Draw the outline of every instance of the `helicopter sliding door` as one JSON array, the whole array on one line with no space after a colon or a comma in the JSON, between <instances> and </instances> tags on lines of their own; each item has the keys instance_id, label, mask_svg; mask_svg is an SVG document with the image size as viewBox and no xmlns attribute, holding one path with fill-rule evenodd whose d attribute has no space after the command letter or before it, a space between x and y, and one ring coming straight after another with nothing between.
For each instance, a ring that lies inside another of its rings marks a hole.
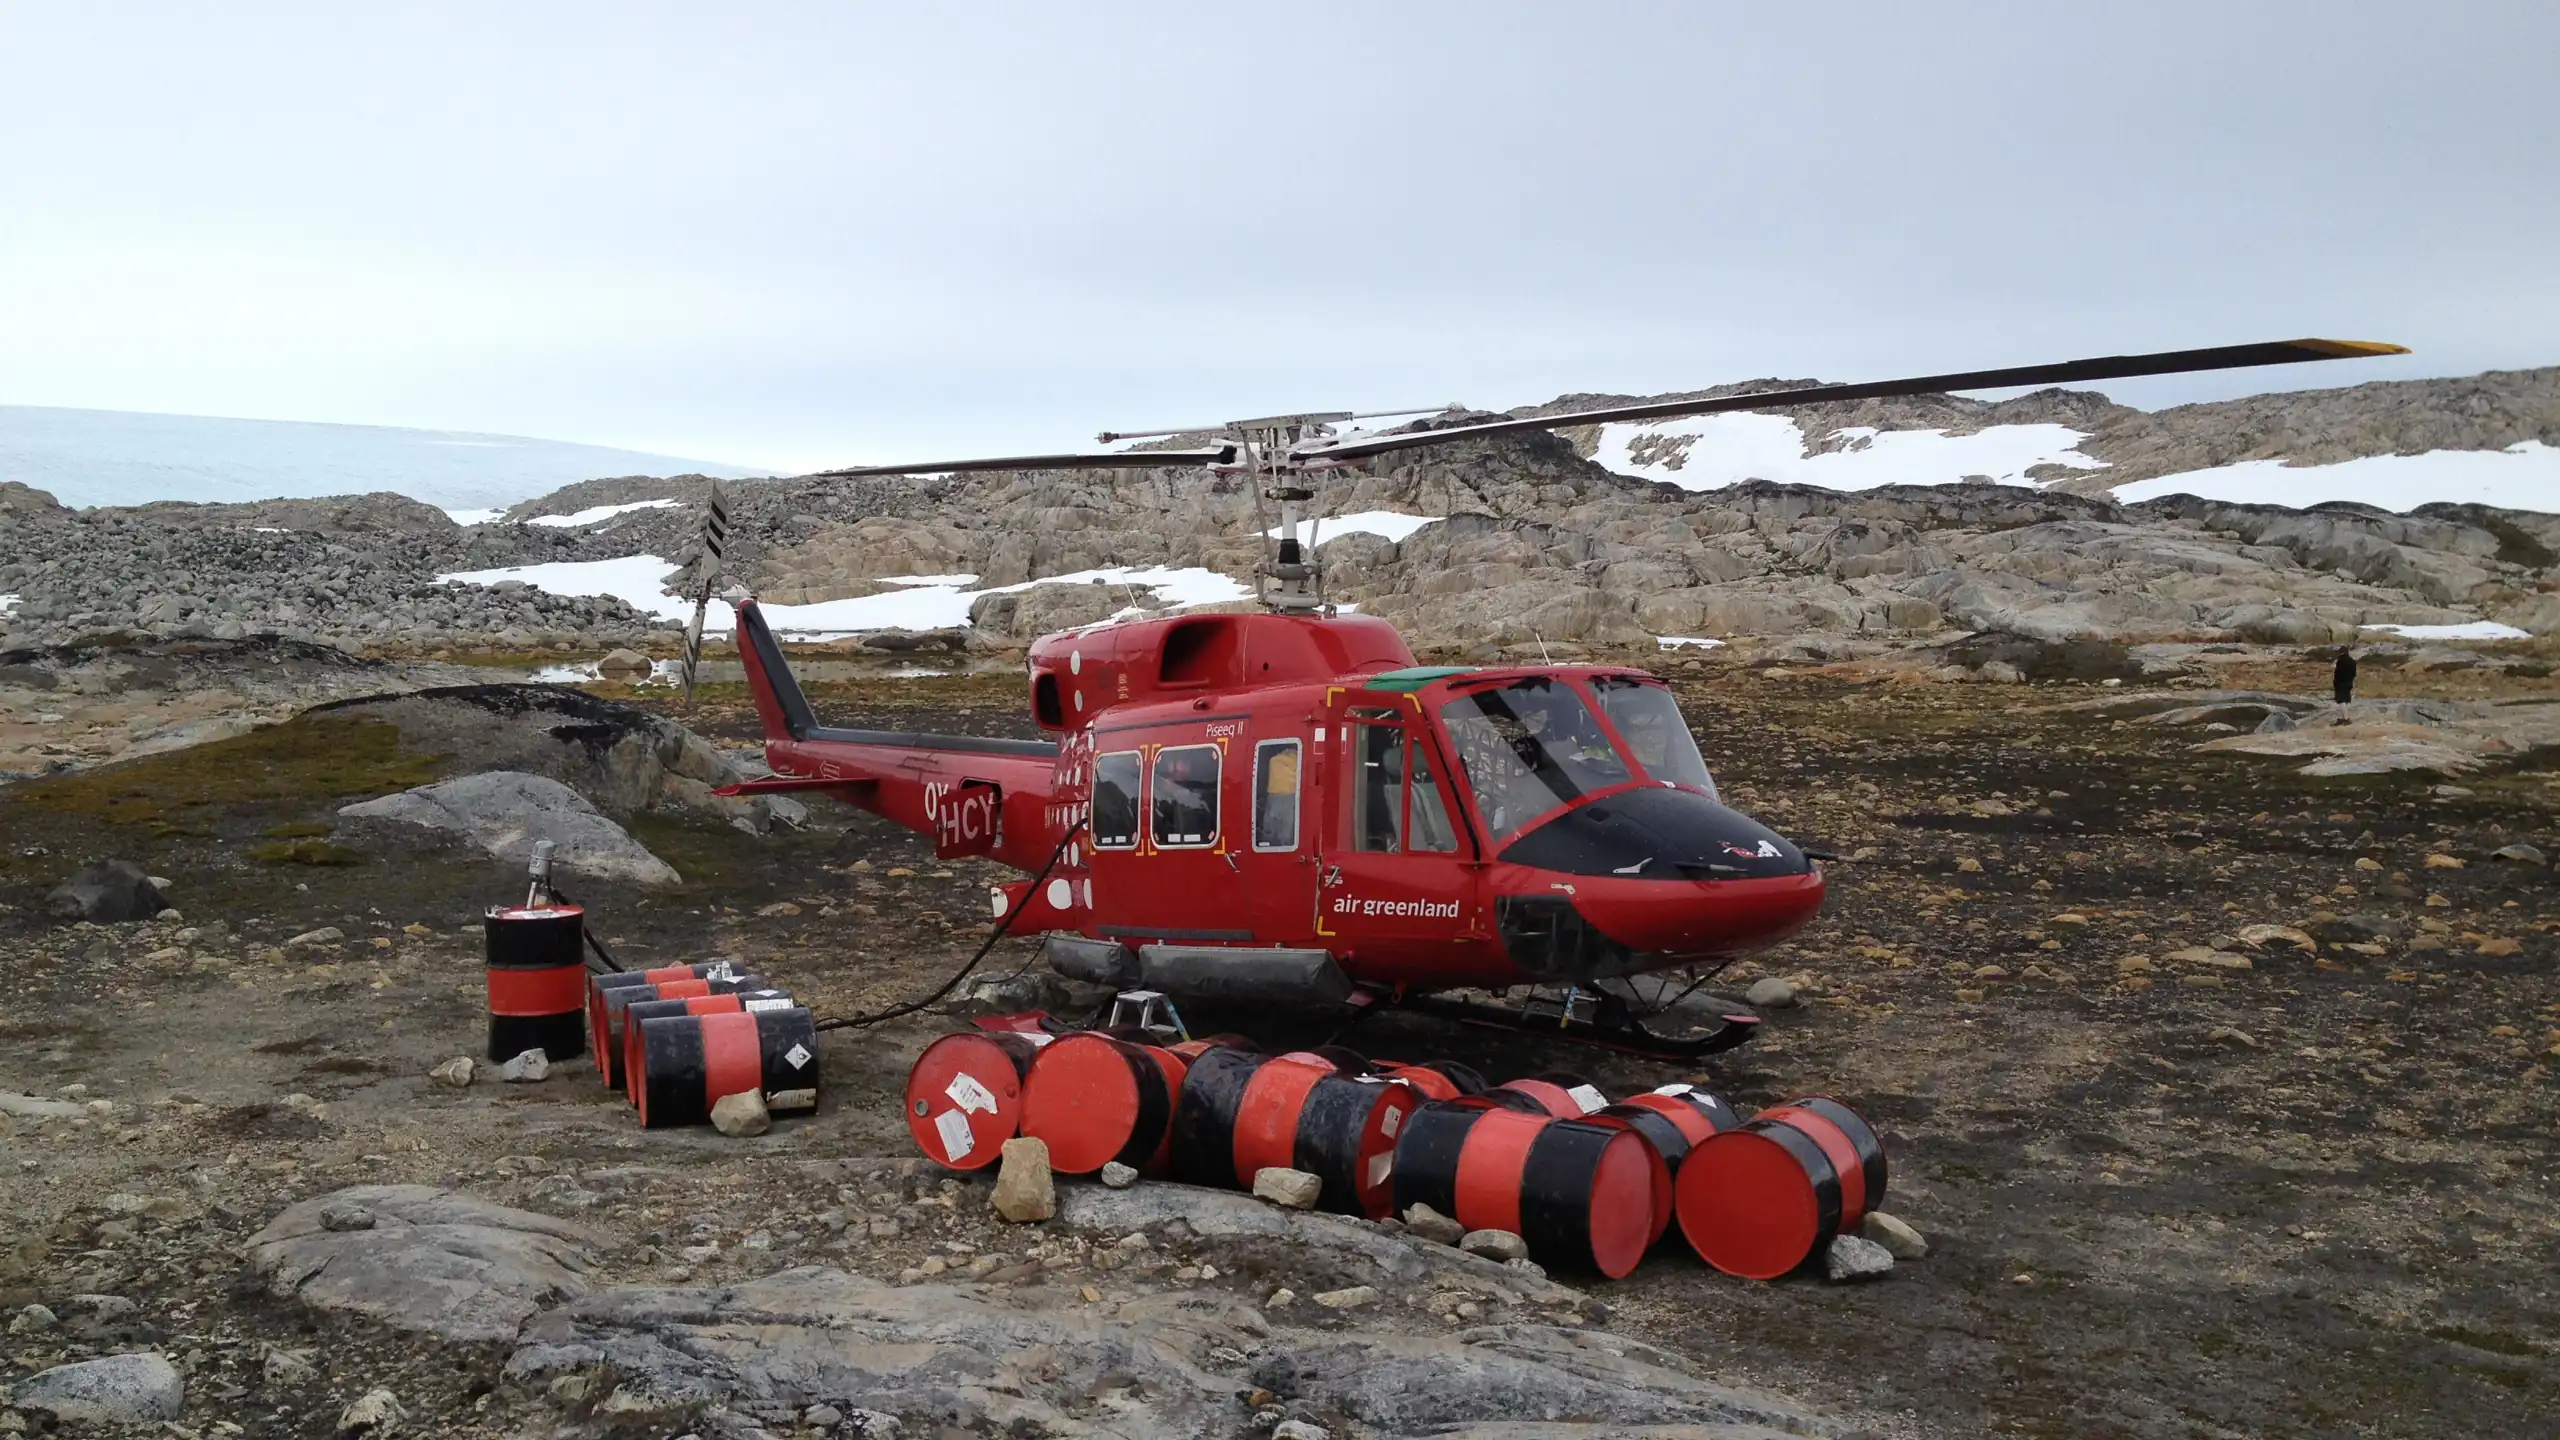
<instances>
[{"instance_id":1,"label":"helicopter sliding door","mask_svg":"<svg viewBox=\"0 0 2560 1440\"><path fill-rule=\"evenodd\" d=\"M1363 947L1392 950L1397 956L1432 959L1432 942L1448 942L1447 964L1461 966L1466 942L1483 939L1480 864L1459 815L1457 800L1433 737L1405 696L1337 694L1319 739L1331 782L1317 822L1322 846L1317 922L1319 936L1357 977Z\"/></svg>"}]
</instances>

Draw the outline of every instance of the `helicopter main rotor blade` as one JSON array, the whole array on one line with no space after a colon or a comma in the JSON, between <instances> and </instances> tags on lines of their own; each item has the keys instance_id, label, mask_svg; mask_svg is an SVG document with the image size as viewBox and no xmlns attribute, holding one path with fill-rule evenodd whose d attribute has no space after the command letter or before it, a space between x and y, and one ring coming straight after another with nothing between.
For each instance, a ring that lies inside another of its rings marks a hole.
<instances>
[{"instance_id":1,"label":"helicopter main rotor blade","mask_svg":"<svg viewBox=\"0 0 2560 1440\"><path fill-rule=\"evenodd\" d=\"M952 461L842 468L816 472L800 478L848 478L975 471L1018 471L1064 469L1186 468L1230 464L1236 459L1237 449L1231 445L1208 450L1180 451L1137 451L1101 454L1072 454L983 458Z\"/></svg>"},{"instance_id":2,"label":"helicopter main rotor blade","mask_svg":"<svg viewBox=\"0 0 2560 1440\"><path fill-rule=\"evenodd\" d=\"M2040 386L2165 374L2409 353L2404 346L2375 342L2300 339L2138 355L2101 357L2049 364L1699 399L1662 401L1545 416L1509 419L1429 431L1306 443L1291 450L1292 459L1347 461L1425 445L1589 424L1660 419L1787 406L2022 386Z\"/></svg>"}]
</instances>

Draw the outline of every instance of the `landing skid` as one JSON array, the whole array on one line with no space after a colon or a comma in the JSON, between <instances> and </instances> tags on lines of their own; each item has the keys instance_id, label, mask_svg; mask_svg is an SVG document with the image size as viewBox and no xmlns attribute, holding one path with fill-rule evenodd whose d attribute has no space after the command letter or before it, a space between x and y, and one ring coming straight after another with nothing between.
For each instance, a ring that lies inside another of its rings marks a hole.
<instances>
[{"instance_id":1,"label":"landing skid","mask_svg":"<svg viewBox=\"0 0 2560 1440\"><path fill-rule=\"evenodd\" d=\"M1751 1039L1761 1021L1755 1014L1722 1014L1716 1027L1693 1035L1667 1036L1648 1029L1614 998L1583 993L1563 998L1537 997L1522 1005L1477 1002L1440 995L1413 996L1392 1007L1466 1025L1597 1047L1650 1059L1676 1062L1691 1060L1733 1049Z\"/></svg>"}]
</instances>

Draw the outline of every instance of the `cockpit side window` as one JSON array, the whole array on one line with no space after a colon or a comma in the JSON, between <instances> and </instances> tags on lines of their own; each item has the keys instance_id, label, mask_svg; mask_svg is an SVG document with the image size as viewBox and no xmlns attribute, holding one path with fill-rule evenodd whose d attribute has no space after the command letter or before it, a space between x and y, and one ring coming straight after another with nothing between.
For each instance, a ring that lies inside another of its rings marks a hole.
<instances>
[{"instance_id":1,"label":"cockpit side window","mask_svg":"<svg viewBox=\"0 0 2560 1440\"><path fill-rule=\"evenodd\" d=\"M1672 694L1661 687L1622 677L1601 677L1592 682L1593 691L1604 713L1650 778L1703 791L1712 798L1717 796L1716 786Z\"/></svg>"}]
</instances>

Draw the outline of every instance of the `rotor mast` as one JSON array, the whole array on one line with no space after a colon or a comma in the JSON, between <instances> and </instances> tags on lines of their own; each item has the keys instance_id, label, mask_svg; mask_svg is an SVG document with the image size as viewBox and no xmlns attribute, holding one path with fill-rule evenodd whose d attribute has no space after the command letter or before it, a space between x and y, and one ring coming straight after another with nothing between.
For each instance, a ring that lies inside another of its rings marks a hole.
<instances>
[{"instance_id":1,"label":"rotor mast","mask_svg":"<svg viewBox=\"0 0 2560 1440\"><path fill-rule=\"evenodd\" d=\"M1292 453L1304 441L1331 435L1333 426L1353 418L1352 412L1314 412L1234 422L1226 429L1237 441L1247 478L1262 498L1278 504L1280 517L1275 544L1257 567L1258 597L1266 608L1279 613L1311 613L1324 607L1320 566L1302 536L1306 504L1316 498L1314 468Z\"/></svg>"}]
</instances>

